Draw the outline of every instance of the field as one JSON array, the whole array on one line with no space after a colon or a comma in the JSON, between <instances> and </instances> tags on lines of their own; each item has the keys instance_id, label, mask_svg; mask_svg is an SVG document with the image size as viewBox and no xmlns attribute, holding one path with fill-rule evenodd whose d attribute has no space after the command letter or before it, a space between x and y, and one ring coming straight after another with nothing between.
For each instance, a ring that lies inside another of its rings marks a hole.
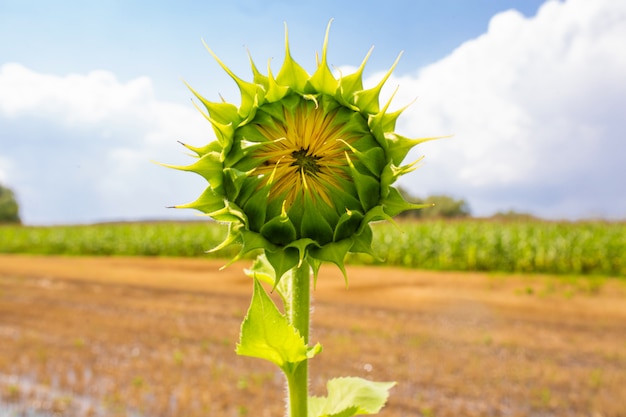
<instances>
[{"instance_id":1,"label":"field","mask_svg":"<svg viewBox=\"0 0 626 417\"><path fill-rule=\"evenodd\" d=\"M321 341L325 350L311 362L311 383L314 393L323 395L326 378L349 375L399 382L381 416L393 417L500 416L626 416L626 282L618 277L430 271L393 267L349 266L350 286L347 290L337 268L323 267L314 296L312 342ZM252 283L241 271L250 264L245 260L218 272L224 261L202 258L0 255L0 409L0 416L36 416L24 410L46 411L46 416L189 416L283 416L283 380L272 366L233 353L240 323L248 306Z\"/></svg>"},{"instance_id":2,"label":"field","mask_svg":"<svg viewBox=\"0 0 626 417\"><path fill-rule=\"evenodd\" d=\"M626 222L600 222L493 221L474 219L439 221L401 222L398 227L388 223L375 224L373 246L386 265L435 270L522 272L574 275L626 276ZM226 235L225 227L212 222L189 222L185 223L131 223L44 227L0 226L0 253L19 253L73 255L93 255L203 257L231 258L239 250L234 248L210 254L205 252L220 243ZM350 263L374 265L383 263L367 255L356 255L349 258Z\"/></svg>"}]
</instances>

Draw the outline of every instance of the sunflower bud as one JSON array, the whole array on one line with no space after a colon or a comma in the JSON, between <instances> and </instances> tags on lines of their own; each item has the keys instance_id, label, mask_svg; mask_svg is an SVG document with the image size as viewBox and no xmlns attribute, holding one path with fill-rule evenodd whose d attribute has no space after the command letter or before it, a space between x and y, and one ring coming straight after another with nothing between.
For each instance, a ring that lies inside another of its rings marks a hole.
<instances>
[{"instance_id":1,"label":"sunflower bud","mask_svg":"<svg viewBox=\"0 0 626 417\"><path fill-rule=\"evenodd\" d=\"M390 218L405 210L419 207L406 202L392 184L401 176L413 170L415 163L402 166L402 161L413 146L428 139L409 139L394 133L396 120L402 111L388 112L389 103L381 107L378 100L381 89L393 71L397 61L374 88L363 89L362 76L369 54L355 73L334 77L327 63L329 25L315 72L311 76L291 57L287 31L285 37L286 53L283 65L275 78L268 67L268 75L261 74L251 59L253 82L241 80L209 49L210 53L237 84L241 92L240 107L224 102L210 102L189 87L205 108L200 110L213 127L218 140L200 148L184 145L199 157L194 164L175 168L194 172L207 179L208 187L196 201L176 207L198 209L218 221L229 223L229 236L216 250L232 243L242 245L238 257L261 248L275 271L277 280L288 270L306 260L317 270L322 262L333 262L344 272L344 258L349 251L373 254L371 222Z\"/></svg>"}]
</instances>

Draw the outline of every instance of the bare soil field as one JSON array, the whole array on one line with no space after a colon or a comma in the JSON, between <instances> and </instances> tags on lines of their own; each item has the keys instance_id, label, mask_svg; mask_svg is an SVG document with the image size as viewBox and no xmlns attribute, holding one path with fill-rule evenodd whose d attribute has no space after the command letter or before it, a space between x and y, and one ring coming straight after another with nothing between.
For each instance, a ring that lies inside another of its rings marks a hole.
<instances>
[{"instance_id":1,"label":"bare soil field","mask_svg":"<svg viewBox=\"0 0 626 417\"><path fill-rule=\"evenodd\" d=\"M315 291L311 343L321 342L325 350L309 363L312 393L325 396L325 380L337 376L358 376L379 381L398 381L381 416L553 416L626 417L626 283L620 279L432 272L392 268L348 267L349 289L337 268L323 267ZM237 263L220 272L221 263L208 259L0 256L0 410L0 416L190 416L284 416L284 382L278 369L259 360L237 356L234 352L239 328L250 301L252 282L243 272L250 262Z\"/></svg>"}]
</instances>

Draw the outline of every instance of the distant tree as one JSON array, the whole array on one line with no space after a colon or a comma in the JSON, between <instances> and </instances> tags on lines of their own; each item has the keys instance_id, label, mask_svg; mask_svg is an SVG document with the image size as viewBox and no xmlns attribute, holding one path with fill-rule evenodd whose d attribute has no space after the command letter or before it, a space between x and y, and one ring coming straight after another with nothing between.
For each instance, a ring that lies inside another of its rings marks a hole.
<instances>
[{"instance_id":1,"label":"distant tree","mask_svg":"<svg viewBox=\"0 0 626 417\"><path fill-rule=\"evenodd\" d=\"M427 205L423 208L418 210L410 210L402 214L401 217L408 218L451 218L468 217L471 213L468 203L462 199L456 199L447 195L431 195L424 199L410 195L405 189L398 189L404 198L410 203Z\"/></svg>"},{"instance_id":2,"label":"distant tree","mask_svg":"<svg viewBox=\"0 0 626 417\"><path fill-rule=\"evenodd\" d=\"M5 187L0 184L0 223L21 223L19 215L19 206L15 198L13 191L9 188Z\"/></svg>"},{"instance_id":3,"label":"distant tree","mask_svg":"<svg viewBox=\"0 0 626 417\"><path fill-rule=\"evenodd\" d=\"M470 215L470 209L468 203L462 199L456 199L450 196L444 195L433 195L428 197L424 200L424 204L431 205L431 206L422 209L422 217L438 217L451 218L466 217Z\"/></svg>"}]
</instances>

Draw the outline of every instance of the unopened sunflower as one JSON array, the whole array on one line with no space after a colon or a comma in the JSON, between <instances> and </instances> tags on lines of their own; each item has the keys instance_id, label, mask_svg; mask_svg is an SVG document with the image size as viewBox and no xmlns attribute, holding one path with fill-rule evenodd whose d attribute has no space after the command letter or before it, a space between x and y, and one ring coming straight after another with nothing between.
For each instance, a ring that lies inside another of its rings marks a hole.
<instances>
[{"instance_id":1,"label":"unopened sunflower","mask_svg":"<svg viewBox=\"0 0 626 417\"><path fill-rule=\"evenodd\" d=\"M278 279L287 271L306 260L317 270L322 262L333 262L344 271L344 258L349 251L373 254L370 222L390 218L403 211L418 207L407 203L392 185L400 176L414 170L414 163L401 165L412 146L429 139L410 139L394 133L396 121L402 111L388 112L389 102L381 106L378 98L397 61L374 88L364 90L362 76L369 53L355 73L334 77L327 63L329 25L315 71L311 76L291 57L287 31L285 35L286 52L283 65L275 77L269 68L267 75L262 74L251 60L253 80L249 82L238 77L209 49L210 53L237 84L241 92L241 103L239 107L229 103L209 101L190 88L205 108L200 110L213 127L218 140L201 147L184 145L199 157L194 164L174 168L195 172L207 179L208 187L196 201L175 207L197 209L218 221L229 223L229 235L217 249L233 244L242 245L238 257L254 250L263 250Z\"/></svg>"}]
</instances>

